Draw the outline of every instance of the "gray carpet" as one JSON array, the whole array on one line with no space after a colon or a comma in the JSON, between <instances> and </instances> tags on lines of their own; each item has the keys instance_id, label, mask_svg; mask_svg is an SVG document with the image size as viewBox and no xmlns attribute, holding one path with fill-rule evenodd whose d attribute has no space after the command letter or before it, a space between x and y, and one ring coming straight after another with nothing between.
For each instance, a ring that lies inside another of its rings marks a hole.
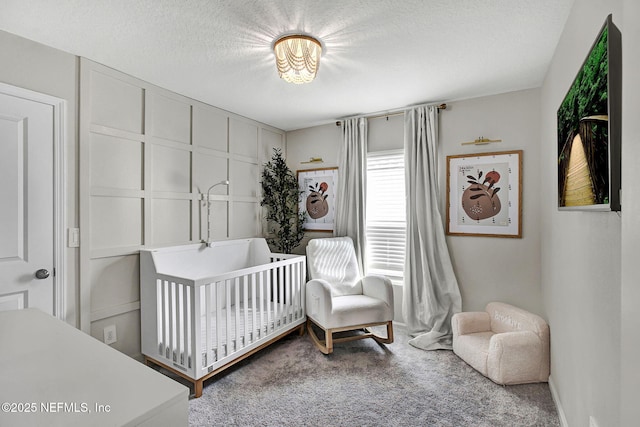
<instances>
[{"instance_id":1,"label":"gray carpet","mask_svg":"<svg viewBox=\"0 0 640 427\"><path fill-rule=\"evenodd\" d=\"M559 426L558 417L547 383L503 387L496 384L479 374L450 351L423 351L410 346L403 328L395 326L395 342L385 347L370 339L336 344L333 354L325 356L314 347L308 335L300 337L295 333L272 345L223 373L205 382L203 396L197 399L191 398L189 420L190 426L475 426Z\"/></svg>"}]
</instances>

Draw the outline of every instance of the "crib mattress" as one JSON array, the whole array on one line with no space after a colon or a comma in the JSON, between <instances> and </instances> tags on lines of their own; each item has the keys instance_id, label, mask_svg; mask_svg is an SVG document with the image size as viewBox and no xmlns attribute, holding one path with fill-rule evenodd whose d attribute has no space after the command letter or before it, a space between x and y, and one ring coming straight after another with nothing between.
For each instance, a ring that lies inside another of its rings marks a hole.
<instances>
[{"instance_id":1,"label":"crib mattress","mask_svg":"<svg viewBox=\"0 0 640 427\"><path fill-rule=\"evenodd\" d=\"M211 313L211 339L212 361L207 360L207 343L206 316L201 316L201 337L203 361L204 367L276 331L282 326L298 319L302 315L301 310L295 311L295 307L285 304L277 304L275 308L272 303L268 310L255 310L251 307L245 309L241 304L238 308L238 314L236 318L236 309L233 305L227 320L227 309L222 309L220 313L221 325L217 324L216 312ZM254 322L254 311L255 313L255 325ZM220 340L217 339L220 334Z\"/></svg>"},{"instance_id":2,"label":"crib mattress","mask_svg":"<svg viewBox=\"0 0 640 427\"><path fill-rule=\"evenodd\" d=\"M211 312L211 321L209 330L211 331L211 348L216 349L219 343L231 345L231 341L235 341L237 336L241 341L246 339L246 343L241 343L241 345L246 345L264 336L280 326L285 319L288 307L286 304L279 304L275 311L272 305L268 310L261 311L250 308L244 308L241 304L238 308L238 316L236 317L236 307L234 306L230 309L229 317L227 320L227 310L223 308L220 312L220 318L221 324L217 325L218 318L216 312ZM202 351L206 351L207 347L207 338L206 317L204 314L201 318L201 324L200 331L201 335ZM254 323L254 311L255 313L255 326ZM218 341L218 333L221 337Z\"/></svg>"},{"instance_id":3,"label":"crib mattress","mask_svg":"<svg viewBox=\"0 0 640 427\"><path fill-rule=\"evenodd\" d=\"M227 309L220 309L220 325L217 324L218 318L216 311L211 312L210 327L207 331L207 315L201 315L200 326L201 353L203 358L203 367L207 366L280 329L281 326L292 322L302 317L302 309L285 304L278 304L274 307L271 303L268 309L256 310L250 307L245 309L242 304L237 308L238 313L236 317L236 307L232 305L229 311L229 318L227 318ZM211 353L210 358L207 353L207 334L210 330L211 337L209 342ZM189 353L188 366L192 367L192 359ZM181 351L179 358L183 361L184 355ZM174 354L174 362L179 356Z\"/></svg>"}]
</instances>

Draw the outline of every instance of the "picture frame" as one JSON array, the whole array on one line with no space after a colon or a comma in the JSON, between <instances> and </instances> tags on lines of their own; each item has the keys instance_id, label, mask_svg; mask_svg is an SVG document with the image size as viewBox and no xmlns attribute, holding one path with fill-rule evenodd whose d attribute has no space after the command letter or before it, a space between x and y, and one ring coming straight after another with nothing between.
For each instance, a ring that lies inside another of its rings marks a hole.
<instances>
[{"instance_id":1,"label":"picture frame","mask_svg":"<svg viewBox=\"0 0 640 427\"><path fill-rule=\"evenodd\" d=\"M621 147L622 87L622 43L620 31L612 21L612 15L608 15L605 22L577 74L558 108L557 117L558 211L621 211Z\"/></svg>"},{"instance_id":2,"label":"picture frame","mask_svg":"<svg viewBox=\"0 0 640 427\"><path fill-rule=\"evenodd\" d=\"M335 213L336 193L338 178L338 167L329 167L327 168L297 170L297 176L298 182L302 197L299 203L299 212L305 211L305 220L302 228L307 231L333 232L335 224Z\"/></svg>"},{"instance_id":3,"label":"picture frame","mask_svg":"<svg viewBox=\"0 0 640 427\"><path fill-rule=\"evenodd\" d=\"M522 238L522 150L510 151L456 155L447 156L446 235L495 237Z\"/></svg>"}]
</instances>

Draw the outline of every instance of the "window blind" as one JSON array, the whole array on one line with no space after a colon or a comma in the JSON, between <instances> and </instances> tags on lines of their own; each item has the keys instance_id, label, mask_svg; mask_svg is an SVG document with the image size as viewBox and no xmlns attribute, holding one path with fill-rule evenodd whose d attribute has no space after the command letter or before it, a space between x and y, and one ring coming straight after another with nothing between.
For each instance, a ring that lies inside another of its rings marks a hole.
<instances>
[{"instance_id":1,"label":"window blind","mask_svg":"<svg viewBox=\"0 0 640 427\"><path fill-rule=\"evenodd\" d=\"M394 283L402 284L405 258L406 223L404 161L404 155L402 151L387 151L367 154L367 202L366 210L367 222L366 226L367 240L367 273L387 275Z\"/></svg>"}]
</instances>

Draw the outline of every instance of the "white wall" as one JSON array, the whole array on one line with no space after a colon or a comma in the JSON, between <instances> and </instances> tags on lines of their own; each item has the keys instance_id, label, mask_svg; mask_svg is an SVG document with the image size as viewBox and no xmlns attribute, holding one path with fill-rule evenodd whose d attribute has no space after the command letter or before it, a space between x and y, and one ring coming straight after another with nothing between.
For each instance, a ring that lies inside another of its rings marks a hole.
<instances>
[{"instance_id":1,"label":"white wall","mask_svg":"<svg viewBox=\"0 0 640 427\"><path fill-rule=\"evenodd\" d=\"M624 37L622 1L577 0L573 7L544 82L541 94L541 115L540 158L542 255L541 269L544 304L551 331L551 378L563 413L569 426L589 426L589 416L593 416L599 426L621 426L619 407L621 373L620 369L621 279L621 217L616 213L558 211L556 195L557 162L556 111L587 54L608 14L613 12L613 20L623 33L623 44L635 44ZM623 206L622 216L633 215L628 206ZM638 119L625 113L623 122ZM628 153L629 142L625 138L623 151ZM637 180L626 175L623 184ZM638 226L629 224L631 229L638 230Z\"/></svg>"},{"instance_id":2,"label":"white wall","mask_svg":"<svg viewBox=\"0 0 640 427\"><path fill-rule=\"evenodd\" d=\"M640 95L640 56L637 51L640 44L640 3L636 0L623 0L624 16L618 16L617 20L622 21L623 51L623 131L622 135L623 145L622 175L623 189L622 201L623 205L622 221L621 298L621 320L622 324L621 337L621 394L620 405L621 409L620 426L634 426L640 419L640 405L638 405L638 391L640 387L640 370L637 365L640 358L640 288L639 284L640 268L638 257L640 242L640 225L638 212L640 212L640 188L637 169L640 164Z\"/></svg>"},{"instance_id":3,"label":"white wall","mask_svg":"<svg viewBox=\"0 0 640 427\"><path fill-rule=\"evenodd\" d=\"M523 159L524 186L523 207L523 239L456 236L448 236L449 249L461 290L464 310L481 310L489 301L498 300L511 303L543 315L540 284L539 191L540 186L539 167L538 129L540 104L538 90L528 90L501 95L448 103L448 109L440 112L440 168L441 208L444 222L446 155L520 149L524 150ZM312 157L323 156L327 165L336 165L337 153L342 138L340 128L331 124L287 133L287 161L292 169L301 169L306 166L298 163ZM404 120L402 114L387 118L383 117L369 120L369 151L376 151L403 148ZM460 142L472 140L482 135L494 139L503 138L503 143L487 146L475 147L461 146ZM402 293L401 288L395 288L396 321L401 321L401 309ZM320 237L318 232L306 237Z\"/></svg>"},{"instance_id":4,"label":"white wall","mask_svg":"<svg viewBox=\"0 0 640 427\"><path fill-rule=\"evenodd\" d=\"M447 103L448 108L440 113L440 194L443 223L446 219L446 156L462 154L523 150L522 163L523 182L522 225L522 238L507 238L464 236L448 236L447 241L462 295L463 311L483 310L488 302L499 301L513 304L543 316L539 266L540 258L540 235L539 231L540 199L540 184L544 177L539 174L539 90L527 90L498 95ZM501 140L503 142L477 146L460 144L481 137Z\"/></svg>"},{"instance_id":5,"label":"white wall","mask_svg":"<svg viewBox=\"0 0 640 427\"><path fill-rule=\"evenodd\" d=\"M286 161L290 169L295 173L299 170L304 170L337 167L338 149L342 137L341 128L333 123L325 125L292 131L286 133ZM327 237L331 237L333 233L327 232L306 232L302 242L293 252L297 254L304 254L308 240L312 238ZM323 163L302 163L309 161L310 158L323 158Z\"/></svg>"}]
</instances>

